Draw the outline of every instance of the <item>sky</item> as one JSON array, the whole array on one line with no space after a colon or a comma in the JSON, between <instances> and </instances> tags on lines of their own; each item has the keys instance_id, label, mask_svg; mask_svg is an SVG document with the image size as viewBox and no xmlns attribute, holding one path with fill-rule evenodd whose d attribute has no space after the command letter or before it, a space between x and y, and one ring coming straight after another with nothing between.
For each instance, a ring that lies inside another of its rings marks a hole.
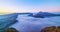
<instances>
[{"instance_id":1,"label":"sky","mask_svg":"<svg viewBox=\"0 0 60 32\"><path fill-rule=\"evenodd\" d=\"M0 11L2 11L7 12L5 11L14 12L37 12L41 11L46 12L60 12L60 0L0 0Z\"/></svg>"}]
</instances>

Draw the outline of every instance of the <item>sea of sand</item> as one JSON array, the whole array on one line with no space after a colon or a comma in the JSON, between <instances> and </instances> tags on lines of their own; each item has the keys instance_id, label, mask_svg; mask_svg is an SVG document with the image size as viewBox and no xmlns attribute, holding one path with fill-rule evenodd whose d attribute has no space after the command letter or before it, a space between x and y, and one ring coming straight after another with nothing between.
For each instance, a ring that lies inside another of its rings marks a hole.
<instances>
[{"instance_id":1,"label":"sea of sand","mask_svg":"<svg viewBox=\"0 0 60 32\"><path fill-rule=\"evenodd\" d=\"M16 28L18 31L23 32L40 32L41 29L48 26L60 26L60 16L53 17L45 18L37 18L31 17L27 15L19 15L17 19L19 21L11 26L10 27Z\"/></svg>"}]
</instances>

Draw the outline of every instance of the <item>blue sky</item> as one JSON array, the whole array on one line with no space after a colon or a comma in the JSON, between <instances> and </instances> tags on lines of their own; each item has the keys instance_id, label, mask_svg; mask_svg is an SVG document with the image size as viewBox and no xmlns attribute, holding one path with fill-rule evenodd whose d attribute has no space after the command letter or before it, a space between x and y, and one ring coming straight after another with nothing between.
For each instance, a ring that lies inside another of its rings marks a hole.
<instances>
[{"instance_id":1,"label":"blue sky","mask_svg":"<svg viewBox=\"0 0 60 32\"><path fill-rule=\"evenodd\" d=\"M20 12L36 12L40 11L51 12L56 12L60 11L60 0L0 0L0 11L3 11L1 10L6 11L12 11L10 12L14 11L17 12L15 11Z\"/></svg>"}]
</instances>

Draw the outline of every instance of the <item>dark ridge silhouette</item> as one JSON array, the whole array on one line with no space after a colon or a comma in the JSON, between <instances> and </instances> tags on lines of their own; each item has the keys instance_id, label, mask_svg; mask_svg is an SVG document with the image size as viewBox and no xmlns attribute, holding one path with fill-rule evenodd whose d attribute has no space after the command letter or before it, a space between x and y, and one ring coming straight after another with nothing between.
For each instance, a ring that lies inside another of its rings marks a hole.
<instances>
[{"instance_id":1,"label":"dark ridge silhouette","mask_svg":"<svg viewBox=\"0 0 60 32\"><path fill-rule=\"evenodd\" d=\"M28 12L24 13L17 13L18 15L21 14L19 15L28 14L33 14L31 13Z\"/></svg>"},{"instance_id":2,"label":"dark ridge silhouette","mask_svg":"<svg viewBox=\"0 0 60 32\"><path fill-rule=\"evenodd\" d=\"M38 13L33 15L33 14L28 15L33 17L40 18L51 17L56 16L60 16L60 14L55 14L47 12L38 12Z\"/></svg>"}]
</instances>

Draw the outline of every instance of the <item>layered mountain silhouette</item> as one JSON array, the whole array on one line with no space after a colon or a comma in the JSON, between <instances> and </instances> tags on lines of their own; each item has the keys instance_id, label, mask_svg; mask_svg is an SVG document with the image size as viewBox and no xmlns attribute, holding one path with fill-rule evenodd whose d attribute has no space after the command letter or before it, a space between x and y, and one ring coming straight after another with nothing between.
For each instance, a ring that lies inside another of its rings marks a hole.
<instances>
[{"instance_id":1,"label":"layered mountain silhouette","mask_svg":"<svg viewBox=\"0 0 60 32\"><path fill-rule=\"evenodd\" d=\"M55 14L47 12L39 12L35 14L31 14L28 16L37 17L35 18L40 18L51 17L56 16L60 16L60 14Z\"/></svg>"}]
</instances>

